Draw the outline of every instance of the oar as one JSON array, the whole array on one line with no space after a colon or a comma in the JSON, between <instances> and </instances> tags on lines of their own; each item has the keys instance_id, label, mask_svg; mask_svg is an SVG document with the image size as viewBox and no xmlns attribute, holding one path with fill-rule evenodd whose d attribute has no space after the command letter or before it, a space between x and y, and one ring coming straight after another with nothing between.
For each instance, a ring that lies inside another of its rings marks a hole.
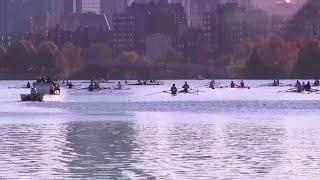
<instances>
[{"instance_id":1,"label":"oar","mask_svg":"<svg viewBox=\"0 0 320 180\"><path fill-rule=\"evenodd\" d=\"M248 86L240 87L242 86L236 85L235 84L235 88L241 88L246 89L250 89L250 87Z\"/></svg>"},{"instance_id":2,"label":"oar","mask_svg":"<svg viewBox=\"0 0 320 180\"><path fill-rule=\"evenodd\" d=\"M170 91L171 90L166 90L164 91L158 92L147 94L144 96L149 96L163 93L169 93Z\"/></svg>"},{"instance_id":3,"label":"oar","mask_svg":"<svg viewBox=\"0 0 320 180\"><path fill-rule=\"evenodd\" d=\"M22 86L16 86L8 87L9 89L13 89L24 88L28 88L24 85L20 85Z\"/></svg>"},{"instance_id":4,"label":"oar","mask_svg":"<svg viewBox=\"0 0 320 180\"><path fill-rule=\"evenodd\" d=\"M216 87L221 89L224 88L229 88L229 86L218 86Z\"/></svg>"},{"instance_id":5,"label":"oar","mask_svg":"<svg viewBox=\"0 0 320 180\"><path fill-rule=\"evenodd\" d=\"M320 90L316 89L311 89L310 92L318 92Z\"/></svg>"},{"instance_id":6,"label":"oar","mask_svg":"<svg viewBox=\"0 0 320 180\"><path fill-rule=\"evenodd\" d=\"M289 88L289 89L278 91L278 93L285 92L295 90L298 88Z\"/></svg>"},{"instance_id":7,"label":"oar","mask_svg":"<svg viewBox=\"0 0 320 180\"><path fill-rule=\"evenodd\" d=\"M185 92L182 90L177 92L178 93L180 93L194 95L200 95L196 93L199 93L197 92L193 92L187 91L189 92Z\"/></svg>"}]
</instances>

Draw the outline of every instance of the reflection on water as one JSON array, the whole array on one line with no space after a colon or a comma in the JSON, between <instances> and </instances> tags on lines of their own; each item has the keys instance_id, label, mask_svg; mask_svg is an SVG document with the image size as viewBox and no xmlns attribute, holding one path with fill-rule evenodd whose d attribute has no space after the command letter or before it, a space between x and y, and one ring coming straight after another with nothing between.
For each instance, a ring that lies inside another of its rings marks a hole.
<instances>
[{"instance_id":1,"label":"reflection on water","mask_svg":"<svg viewBox=\"0 0 320 180\"><path fill-rule=\"evenodd\" d=\"M262 119L229 117L207 115L168 113L144 113L140 112L127 121L75 121L63 123L44 124L38 123L18 124L0 124L0 179L103 179L138 179L142 178L157 179L247 179L316 179L320 177L319 171L320 163L320 130L319 125L307 125L317 123L301 119L297 121L283 117Z\"/></svg>"}]
</instances>

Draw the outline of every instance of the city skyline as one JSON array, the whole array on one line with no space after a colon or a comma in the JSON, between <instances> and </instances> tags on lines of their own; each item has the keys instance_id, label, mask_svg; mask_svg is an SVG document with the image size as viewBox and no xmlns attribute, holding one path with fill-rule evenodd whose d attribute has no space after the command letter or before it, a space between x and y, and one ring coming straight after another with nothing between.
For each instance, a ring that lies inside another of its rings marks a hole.
<instances>
[{"instance_id":1,"label":"city skyline","mask_svg":"<svg viewBox=\"0 0 320 180\"><path fill-rule=\"evenodd\" d=\"M124 13L133 1L123 0L74 0L70 1L62 0L47 0L39 1L35 0L15 1L3 0L1 3L2 10L0 16L1 27L0 32L2 35L3 33L7 34L11 32L27 32L43 31L46 29L54 28L57 24L61 24L64 16L71 13L85 13L90 12L98 14L102 13L105 14L109 22L111 22L113 14ZM198 1L190 0L169 0L168 3L181 3L187 16L188 25L194 27L201 27L203 13L215 11L217 4L232 2L238 3L239 7L247 9L261 9L267 12L277 14L286 13L293 14L304 4L306 0L298 0L292 1L292 7L288 6L283 6L279 4L279 1L274 1L264 2L260 0L196 0ZM135 1L142 3L153 2L147 0ZM17 8L19 13L13 13ZM112 27L112 23L110 23L111 29ZM275 5L280 6L275 8Z\"/></svg>"}]
</instances>

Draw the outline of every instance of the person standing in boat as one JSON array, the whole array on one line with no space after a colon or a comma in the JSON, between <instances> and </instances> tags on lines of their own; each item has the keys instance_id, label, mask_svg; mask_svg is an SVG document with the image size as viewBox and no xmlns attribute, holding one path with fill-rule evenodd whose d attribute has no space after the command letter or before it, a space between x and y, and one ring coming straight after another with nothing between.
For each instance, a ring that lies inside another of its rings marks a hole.
<instances>
[{"instance_id":1,"label":"person standing in boat","mask_svg":"<svg viewBox=\"0 0 320 180\"><path fill-rule=\"evenodd\" d=\"M185 84L181 87L183 88L182 92L187 93L188 93L189 88L190 88L187 82L185 82Z\"/></svg>"},{"instance_id":2,"label":"person standing in boat","mask_svg":"<svg viewBox=\"0 0 320 180\"><path fill-rule=\"evenodd\" d=\"M177 93L177 89L175 84L173 84L170 90L171 92L171 94L176 95Z\"/></svg>"}]
</instances>

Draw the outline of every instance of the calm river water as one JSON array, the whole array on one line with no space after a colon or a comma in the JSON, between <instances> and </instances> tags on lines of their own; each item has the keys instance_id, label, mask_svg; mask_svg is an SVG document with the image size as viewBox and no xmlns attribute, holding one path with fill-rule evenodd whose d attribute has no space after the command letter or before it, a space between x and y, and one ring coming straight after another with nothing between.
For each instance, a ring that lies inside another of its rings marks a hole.
<instances>
[{"instance_id":1,"label":"calm river water","mask_svg":"<svg viewBox=\"0 0 320 180\"><path fill-rule=\"evenodd\" d=\"M260 87L256 85L268 83L270 81L246 81L252 89L221 89L211 90L200 86L198 94L185 94L174 96L163 93L147 95L168 89L174 83L181 87L184 81L166 81L164 86L140 87L130 86L131 90L117 91L88 92L84 90L63 90L61 97L47 97L45 102L40 103L20 102L18 94L29 92L23 89L8 89L8 86L16 86L27 83L22 81L0 81L0 179L184 179L320 179L320 94L277 93L289 87ZM190 86L197 87L207 81L189 81ZM230 82L225 80L220 82L225 85Z\"/></svg>"}]
</instances>

